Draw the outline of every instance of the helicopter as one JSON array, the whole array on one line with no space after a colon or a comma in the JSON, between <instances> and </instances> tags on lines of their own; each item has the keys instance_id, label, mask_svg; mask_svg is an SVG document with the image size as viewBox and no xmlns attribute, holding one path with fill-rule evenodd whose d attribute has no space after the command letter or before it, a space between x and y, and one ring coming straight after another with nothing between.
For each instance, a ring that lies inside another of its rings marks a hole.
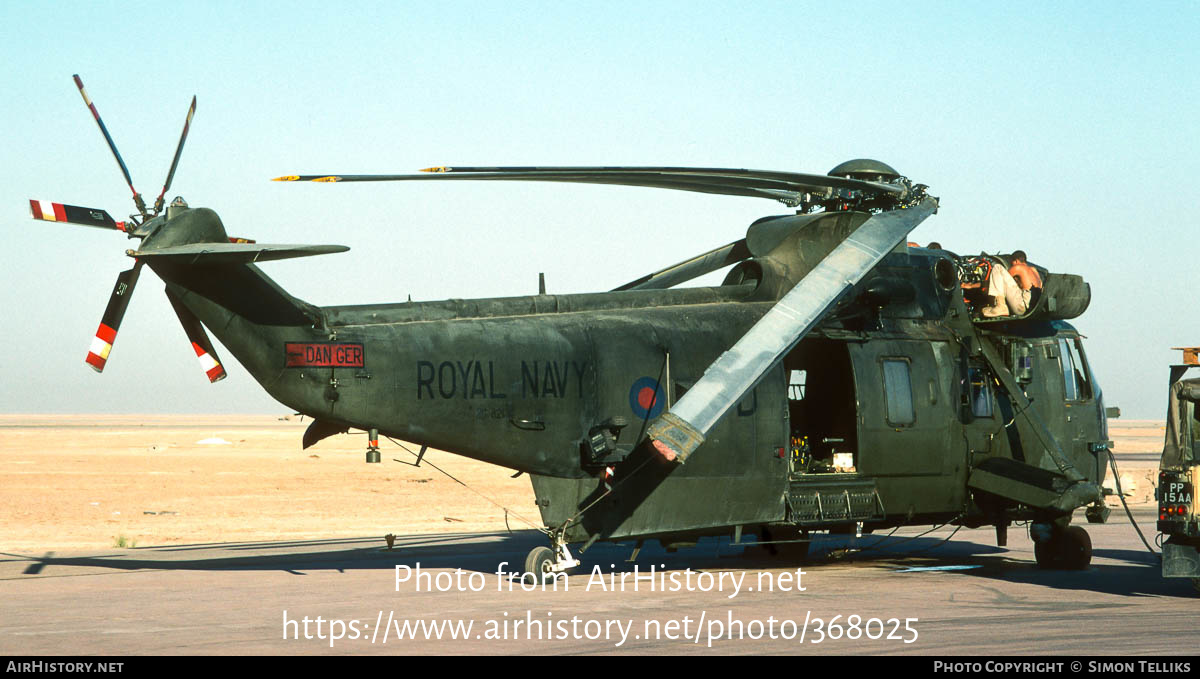
<instances>
[{"instance_id":1,"label":"helicopter","mask_svg":"<svg viewBox=\"0 0 1200 679\"><path fill-rule=\"evenodd\" d=\"M909 233L938 210L939 199L883 162L857 158L822 174L719 168L645 167L437 167L408 175L311 174L279 177L292 182L535 181L622 185L771 199L792 210L753 221L743 237L602 292L498 298L319 307L292 296L258 268L265 261L344 252L342 245L265 244L228 235L217 212L176 199L163 208L195 109L194 97L162 193L147 209L79 76L74 80L132 190L137 213L119 223L103 210L30 200L33 218L116 230L141 243L126 252L135 265L119 275L86 362L102 372L139 275L146 265L157 274L209 381L226 377L207 327L273 398L311 419L302 446L354 429L368 432L367 463L380 463L379 435L422 446L451 452L529 475L548 544L529 551L524 573L549 578L581 564L569 545L584 553L597 541L635 543L632 560L648 539L674 552L710 535L803 559L815 533L866 533L906 525L992 526L1002 547L1013 522L1028 522L1039 567L1084 569L1092 558L1089 534L1070 522L1079 508L1093 524L1108 519L1102 491L1108 440L1102 393L1071 321L1088 309L1092 292L1082 277L1033 265L1044 285L1024 311L989 317L980 314L983 269L1009 267L1007 256L960 257L946 250L910 244ZM687 288L686 282L729 268L721 284Z\"/></svg>"}]
</instances>

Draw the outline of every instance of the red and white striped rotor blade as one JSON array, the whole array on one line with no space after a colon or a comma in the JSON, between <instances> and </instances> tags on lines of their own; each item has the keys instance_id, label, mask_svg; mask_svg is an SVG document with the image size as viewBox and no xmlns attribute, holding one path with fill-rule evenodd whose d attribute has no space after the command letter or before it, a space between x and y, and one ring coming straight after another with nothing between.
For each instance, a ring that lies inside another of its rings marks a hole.
<instances>
[{"instance_id":1,"label":"red and white striped rotor blade","mask_svg":"<svg viewBox=\"0 0 1200 679\"><path fill-rule=\"evenodd\" d=\"M132 269L123 272L119 275L102 319L85 360L96 372L102 372L110 355L115 339L141 270L142 263L139 259Z\"/></svg>"},{"instance_id":2,"label":"red and white striped rotor blade","mask_svg":"<svg viewBox=\"0 0 1200 679\"><path fill-rule=\"evenodd\" d=\"M166 179L162 190L156 200L154 206L154 211L156 215L162 211L165 195L169 189L176 171L184 144L186 140L192 119L196 109L196 98L194 95L186 117L182 133Z\"/></svg>"},{"instance_id":3,"label":"red and white striped rotor blade","mask_svg":"<svg viewBox=\"0 0 1200 679\"><path fill-rule=\"evenodd\" d=\"M132 192L134 201L139 213L144 217L147 213L142 197L134 188L130 174L113 140L100 116L96 107L88 95L78 74L74 74L73 79L84 101L95 120L119 166L128 185Z\"/></svg>"},{"instance_id":4,"label":"red and white striped rotor blade","mask_svg":"<svg viewBox=\"0 0 1200 679\"><path fill-rule=\"evenodd\" d=\"M226 378L227 374L217 355L214 347L198 318L168 289L165 292L180 321L204 372L211 384Z\"/></svg>"},{"instance_id":5,"label":"red and white striped rotor blade","mask_svg":"<svg viewBox=\"0 0 1200 679\"><path fill-rule=\"evenodd\" d=\"M30 199L30 212L33 218L38 220L69 223L73 224L126 231L126 222L117 222L104 210Z\"/></svg>"}]
</instances>

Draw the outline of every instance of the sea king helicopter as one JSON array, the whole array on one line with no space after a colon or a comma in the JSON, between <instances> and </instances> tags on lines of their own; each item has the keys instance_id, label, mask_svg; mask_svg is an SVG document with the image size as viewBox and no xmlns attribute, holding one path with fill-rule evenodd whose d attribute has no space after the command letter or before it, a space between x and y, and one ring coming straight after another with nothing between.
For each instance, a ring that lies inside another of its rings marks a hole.
<instances>
[{"instance_id":1,"label":"sea king helicopter","mask_svg":"<svg viewBox=\"0 0 1200 679\"><path fill-rule=\"evenodd\" d=\"M369 432L368 462L380 462L379 435L478 459L530 475L548 544L529 552L526 573L558 573L580 564L567 545L656 540L671 551L713 535L802 557L814 532L857 533L909 525L993 526L1001 546L1012 522L1029 522L1039 566L1081 569L1091 561L1090 537L1070 520L1081 507L1090 523L1107 520L1101 485L1109 446L1102 395L1070 320L1086 311L1091 289L1081 277L1035 266L1044 286L1022 313L988 318L980 313L979 265L1007 267L1005 256L970 258L908 242L910 232L938 209L938 199L881 161L846 161L826 174L682 167L441 167L411 175L286 175L284 181L539 181L626 185L772 199L794 210L756 220L738 240L602 292L368 305L316 306L291 296L260 269L258 262L347 251L340 245L271 245L229 236L216 212L177 200L163 208L195 108L194 97L163 190L148 210L79 77L74 79L132 190L138 213L119 223L102 210L31 200L34 218L119 230L141 243L127 252L135 264L120 274L86 361L103 371L139 273L146 265L158 275L209 380L226 376L207 327L274 399L313 419L302 445L353 429ZM721 285L689 288L682 284L728 267Z\"/></svg>"}]
</instances>

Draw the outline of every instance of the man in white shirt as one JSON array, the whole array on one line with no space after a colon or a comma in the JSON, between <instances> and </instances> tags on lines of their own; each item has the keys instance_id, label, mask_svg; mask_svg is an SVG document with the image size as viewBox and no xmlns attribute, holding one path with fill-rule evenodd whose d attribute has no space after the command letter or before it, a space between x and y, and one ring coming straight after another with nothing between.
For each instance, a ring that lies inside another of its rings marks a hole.
<instances>
[{"instance_id":1,"label":"man in white shirt","mask_svg":"<svg viewBox=\"0 0 1200 679\"><path fill-rule=\"evenodd\" d=\"M1003 265L997 262L993 262L989 276L986 293L990 298L992 303L980 309L983 317L990 318L1013 315L1023 315L1026 311L1026 304L1021 286Z\"/></svg>"}]
</instances>

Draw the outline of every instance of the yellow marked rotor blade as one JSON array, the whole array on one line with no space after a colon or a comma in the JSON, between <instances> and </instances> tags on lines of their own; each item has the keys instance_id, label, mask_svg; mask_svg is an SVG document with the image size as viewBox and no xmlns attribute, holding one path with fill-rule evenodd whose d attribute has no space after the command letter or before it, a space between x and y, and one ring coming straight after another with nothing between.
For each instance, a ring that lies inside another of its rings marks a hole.
<instances>
[{"instance_id":1,"label":"yellow marked rotor blade","mask_svg":"<svg viewBox=\"0 0 1200 679\"><path fill-rule=\"evenodd\" d=\"M451 168L443 166L437 166L419 170L420 172L435 173L443 173L447 172L451 170Z\"/></svg>"},{"instance_id":2,"label":"yellow marked rotor blade","mask_svg":"<svg viewBox=\"0 0 1200 679\"><path fill-rule=\"evenodd\" d=\"M313 179L312 181L317 182L337 182L341 181L341 177L335 176L327 176Z\"/></svg>"},{"instance_id":3,"label":"yellow marked rotor blade","mask_svg":"<svg viewBox=\"0 0 1200 679\"><path fill-rule=\"evenodd\" d=\"M272 179L271 181L299 181L299 176L292 175L290 176L283 176Z\"/></svg>"}]
</instances>

